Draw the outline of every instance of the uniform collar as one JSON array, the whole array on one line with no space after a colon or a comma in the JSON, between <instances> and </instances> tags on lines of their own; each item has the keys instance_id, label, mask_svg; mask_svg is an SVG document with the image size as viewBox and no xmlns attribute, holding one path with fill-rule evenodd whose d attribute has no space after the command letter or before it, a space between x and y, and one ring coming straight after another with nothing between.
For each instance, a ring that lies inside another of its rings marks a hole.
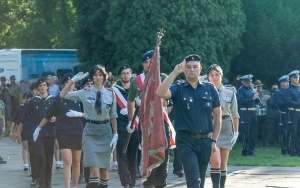
<instances>
[{"instance_id":1,"label":"uniform collar","mask_svg":"<svg viewBox=\"0 0 300 188\"><path fill-rule=\"evenodd\" d=\"M222 84L216 89L219 91L221 91L225 88L223 84Z\"/></svg>"},{"instance_id":2,"label":"uniform collar","mask_svg":"<svg viewBox=\"0 0 300 188\"><path fill-rule=\"evenodd\" d=\"M203 85L204 83L202 80L201 82L199 78L198 81L197 87L199 85ZM186 80L185 79L184 86L187 86L191 84Z\"/></svg>"},{"instance_id":3,"label":"uniform collar","mask_svg":"<svg viewBox=\"0 0 300 188\"><path fill-rule=\"evenodd\" d=\"M91 88L92 91L99 92L97 91L103 92L104 90L104 86L101 86L103 87L99 90L97 90L93 85Z\"/></svg>"}]
</instances>

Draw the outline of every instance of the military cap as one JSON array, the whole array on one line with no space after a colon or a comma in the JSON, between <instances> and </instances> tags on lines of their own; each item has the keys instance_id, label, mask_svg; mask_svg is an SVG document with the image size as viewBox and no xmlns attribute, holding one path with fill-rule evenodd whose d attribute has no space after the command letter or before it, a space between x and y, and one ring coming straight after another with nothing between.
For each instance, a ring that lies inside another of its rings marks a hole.
<instances>
[{"instance_id":1,"label":"military cap","mask_svg":"<svg viewBox=\"0 0 300 188\"><path fill-rule=\"evenodd\" d=\"M249 74L247 75L241 76L240 79L242 81L252 81L253 75Z\"/></svg>"},{"instance_id":2,"label":"military cap","mask_svg":"<svg viewBox=\"0 0 300 188\"><path fill-rule=\"evenodd\" d=\"M291 72L287 75L291 78L294 77L298 77L299 75L299 71L297 70L295 70Z\"/></svg>"},{"instance_id":3,"label":"military cap","mask_svg":"<svg viewBox=\"0 0 300 188\"><path fill-rule=\"evenodd\" d=\"M91 82L92 80L92 79L87 77L87 78L82 81L82 85L84 88L84 86L87 82Z\"/></svg>"},{"instance_id":4,"label":"military cap","mask_svg":"<svg viewBox=\"0 0 300 188\"><path fill-rule=\"evenodd\" d=\"M285 82L289 80L289 76L288 75L285 75L281 76L278 80L278 82Z\"/></svg>"},{"instance_id":5,"label":"military cap","mask_svg":"<svg viewBox=\"0 0 300 188\"><path fill-rule=\"evenodd\" d=\"M64 84L65 83L73 77L74 76L70 73L68 73L66 74L62 77L60 81L61 81L61 84Z\"/></svg>"},{"instance_id":6,"label":"military cap","mask_svg":"<svg viewBox=\"0 0 300 188\"><path fill-rule=\"evenodd\" d=\"M149 50L151 51L148 51L143 55L141 59L142 63L148 59L152 58L153 54L153 50Z\"/></svg>"},{"instance_id":7,"label":"military cap","mask_svg":"<svg viewBox=\"0 0 300 188\"><path fill-rule=\"evenodd\" d=\"M120 75L122 71L122 70L126 69L130 69L130 65L128 64L124 64L126 65L123 65L119 68L118 73L118 75Z\"/></svg>"},{"instance_id":8,"label":"military cap","mask_svg":"<svg viewBox=\"0 0 300 188\"><path fill-rule=\"evenodd\" d=\"M200 56L196 54L193 54L186 56L185 59L186 62L193 61L199 61L200 63L201 59Z\"/></svg>"}]
</instances>

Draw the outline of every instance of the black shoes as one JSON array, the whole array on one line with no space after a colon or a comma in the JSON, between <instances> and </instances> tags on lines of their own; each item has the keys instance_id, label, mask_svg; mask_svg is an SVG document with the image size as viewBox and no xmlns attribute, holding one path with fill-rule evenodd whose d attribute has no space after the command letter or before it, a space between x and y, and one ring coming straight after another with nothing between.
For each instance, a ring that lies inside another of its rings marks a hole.
<instances>
[{"instance_id":1,"label":"black shoes","mask_svg":"<svg viewBox=\"0 0 300 188\"><path fill-rule=\"evenodd\" d=\"M30 186L36 186L37 184L37 179L33 179L30 184Z\"/></svg>"},{"instance_id":2,"label":"black shoes","mask_svg":"<svg viewBox=\"0 0 300 188\"><path fill-rule=\"evenodd\" d=\"M184 173L183 174L183 170L176 170L178 171L173 171L173 174L177 175L179 177L183 177Z\"/></svg>"}]
</instances>

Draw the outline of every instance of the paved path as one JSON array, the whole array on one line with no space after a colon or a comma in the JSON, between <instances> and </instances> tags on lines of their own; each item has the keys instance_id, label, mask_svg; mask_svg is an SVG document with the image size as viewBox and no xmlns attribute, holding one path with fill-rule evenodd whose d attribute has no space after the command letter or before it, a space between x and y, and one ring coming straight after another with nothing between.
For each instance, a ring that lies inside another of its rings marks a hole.
<instances>
[{"instance_id":1,"label":"paved path","mask_svg":"<svg viewBox=\"0 0 300 188\"><path fill-rule=\"evenodd\" d=\"M265 187L274 188L300 188L300 167L262 167L232 166L228 167L227 188L261 188ZM0 188L29 188L29 186L31 179L28 172L26 173L22 171L23 166L21 154L21 146L12 142L6 137L0 140L0 154L7 162L7 164L0 164ZM172 174L173 169L170 163L168 179L168 188L175 187L182 188L186 187L185 182L185 178L179 178ZM63 175L61 170L57 171L53 167L52 188L64 188ZM121 187L117 172L109 171L109 187L113 188L117 188ZM205 187L208 188L212 187L209 176L207 175ZM140 182L138 179L136 188L140 188L142 187ZM85 184L79 184L79 188L85 188Z\"/></svg>"}]
</instances>

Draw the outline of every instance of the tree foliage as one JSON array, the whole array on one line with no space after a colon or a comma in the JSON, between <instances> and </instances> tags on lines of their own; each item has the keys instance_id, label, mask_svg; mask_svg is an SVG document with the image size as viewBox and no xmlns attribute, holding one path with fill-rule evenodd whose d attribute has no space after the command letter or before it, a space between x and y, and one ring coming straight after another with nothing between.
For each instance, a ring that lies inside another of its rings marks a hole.
<instances>
[{"instance_id":1,"label":"tree foliage","mask_svg":"<svg viewBox=\"0 0 300 188\"><path fill-rule=\"evenodd\" d=\"M288 0L284 1L278 0L266 0L262 1L258 0L244 0L243 3L244 7L244 11L247 17L246 32L242 38L242 40L244 47L240 55L235 58L231 66L231 72L235 72L235 76L238 74L247 74L252 73L255 79L260 79L269 86L277 82L278 78L283 75L287 74L293 70L299 69L300 61L300 56L299 52L300 46L300 24L299 26L300 18L300 14L299 9L300 5L300 1L294 0Z\"/></svg>"},{"instance_id":2,"label":"tree foliage","mask_svg":"<svg viewBox=\"0 0 300 188\"><path fill-rule=\"evenodd\" d=\"M241 2L233 0L221 1L203 1L185 0L171 1L163 0L159 1L117 0L103 1L91 0L87 1L81 0L75 0L76 4L78 18L77 29L78 47L81 59L92 64L100 63L106 66L108 70L113 70L115 74L117 67L123 64L131 64L135 72L141 71L141 57L143 53L154 48L158 28L162 28L166 30L165 36L162 40L161 51L161 67L162 71L168 72L187 55L192 53L196 53L201 55L203 59L204 65L215 63L219 63L227 68L232 57L239 53L241 46L240 38L244 30L245 21L245 17L241 9Z\"/></svg>"}]
</instances>

